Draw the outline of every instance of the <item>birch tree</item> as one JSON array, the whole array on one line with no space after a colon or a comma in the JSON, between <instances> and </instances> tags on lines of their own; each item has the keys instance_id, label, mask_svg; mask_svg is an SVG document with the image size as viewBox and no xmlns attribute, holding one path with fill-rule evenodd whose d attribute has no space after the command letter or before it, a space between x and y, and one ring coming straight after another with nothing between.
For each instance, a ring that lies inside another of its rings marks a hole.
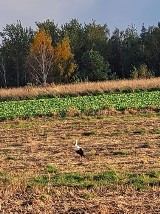
<instances>
[{"instance_id":1,"label":"birch tree","mask_svg":"<svg viewBox=\"0 0 160 214\"><path fill-rule=\"evenodd\" d=\"M30 51L29 60L29 64L31 68L31 73L32 81L37 84L44 84L44 86L47 82L48 75L50 74L52 68L54 55L54 49L52 45L52 41L51 37L47 34L43 28L35 35L34 40L31 46Z\"/></svg>"}]
</instances>

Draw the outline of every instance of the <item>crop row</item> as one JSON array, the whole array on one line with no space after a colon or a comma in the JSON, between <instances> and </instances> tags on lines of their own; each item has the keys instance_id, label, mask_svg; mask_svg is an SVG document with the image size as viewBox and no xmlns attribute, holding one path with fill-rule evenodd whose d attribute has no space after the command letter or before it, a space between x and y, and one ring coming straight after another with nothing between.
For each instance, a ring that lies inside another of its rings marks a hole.
<instances>
[{"instance_id":1,"label":"crop row","mask_svg":"<svg viewBox=\"0 0 160 214\"><path fill-rule=\"evenodd\" d=\"M107 108L113 108L117 110L122 110L130 108L137 108L135 109L150 107L150 106L155 107L160 107L160 91L141 91L134 93L128 93L106 94L93 96L80 96L76 97L56 98L45 99L33 100L13 101L3 102L0 103L0 119L3 119L19 117L26 117L42 115L51 115L54 113L64 113L71 109L76 109L83 114L86 110L95 111Z\"/></svg>"}]
</instances>

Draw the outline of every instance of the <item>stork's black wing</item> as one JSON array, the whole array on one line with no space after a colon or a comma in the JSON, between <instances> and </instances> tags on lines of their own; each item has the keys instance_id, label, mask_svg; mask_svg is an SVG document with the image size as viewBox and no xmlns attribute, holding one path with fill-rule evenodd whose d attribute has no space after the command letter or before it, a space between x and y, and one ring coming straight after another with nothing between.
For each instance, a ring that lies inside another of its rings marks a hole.
<instances>
[{"instance_id":1,"label":"stork's black wing","mask_svg":"<svg viewBox=\"0 0 160 214\"><path fill-rule=\"evenodd\" d=\"M80 149L75 152L78 153L81 157L85 157L84 153L81 147Z\"/></svg>"}]
</instances>

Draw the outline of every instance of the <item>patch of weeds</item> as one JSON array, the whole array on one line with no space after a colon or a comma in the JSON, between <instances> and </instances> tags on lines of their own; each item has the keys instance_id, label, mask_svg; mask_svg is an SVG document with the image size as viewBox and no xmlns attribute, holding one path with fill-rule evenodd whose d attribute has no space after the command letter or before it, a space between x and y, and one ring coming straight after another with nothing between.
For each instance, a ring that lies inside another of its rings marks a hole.
<instances>
[{"instance_id":1,"label":"patch of weeds","mask_svg":"<svg viewBox=\"0 0 160 214\"><path fill-rule=\"evenodd\" d=\"M96 181L105 181L109 183L114 183L120 180L120 177L118 173L112 170L107 170L109 171L105 171L97 174L98 175L93 175L93 180Z\"/></svg>"},{"instance_id":2,"label":"patch of weeds","mask_svg":"<svg viewBox=\"0 0 160 214\"><path fill-rule=\"evenodd\" d=\"M92 198L94 196L89 192L84 192L81 196L81 198L88 199Z\"/></svg>"},{"instance_id":3,"label":"patch of weeds","mask_svg":"<svg viewBox=\"0 0 160 214\"><path fill-rule=\"evenodd\" d=\"M156 186L160 186L160 179L156 178L152 178L152 180L150 177L148 184L148 186L152 186L150 187Z\"/></svg>"},{"instance_id":4,"label":"patch of weeds","mask_svg":"<svg viewBox=\"0 0 160 214\"><path fill-rule=\"evenodd\" d=\"M138 146L138 148L151 148L151 146L149 142L146 142Z\"/></svg>"},{"instance_id":5,"label":"patch of weeds","mask_svg":"<svg viewBox=\"0 0 160 214\"><path fill-rule=\"evenodd\" d=\"M118 131L116 132L106 133L103 135L107 136L112 137L120 135L120 132Z\"/></svg>"},{"instance_id":6,"label":"patch of weeds","mask_svg":"<svg viewBox=\"0 0 160 214\"><path fill-rule=\"evenodd\" d=\"M146 174L151 178L159 178L160 180L160 171L151 171Z\"/></svg>"},{"instance_id":7,"label":"patch of weeds","mask_svg":"<svg viewBox=\"0 0 160 214\"><path fill-rule=\"evenodd\" d=\"M16 160L16 158L10 155L7 155L6 159L9 160Z\"/></svg>"},{"instance_id":8,"label":"patch of weeds","mask_svg":"<svg viewBox=\"0 0 160 214\"><path fill-rule=\"evenodd\" d=\"M58 170L56 166L49 164L48 163L45 167L45 171L49 173L56 173Z\"/></svg>"},{"instance_id":9,"label":"patch of weeds","mask_svg":"<svg viewBox=\"0 0 160 214\"><path fill-rule=\"evenodd\" d=\"M153 187L154 186L160 186L160 171L150 171L152 172L148 172L146 175L148 178L148 185Z\"/></svg>"},{"instance_id":10,"label":"patch of weeds","mask_svg":"<svg viewBox=\"0 0 160 214\"><path fill-rule=\"evenodd\" d=\"M41 176L33 177L31 178L28 184L29 187L36 186L42 186L42 187L46 186L49 180L49 176L47 175L39 175Z\"/></svg>"},{"instance_id":11,"label":"patch of weeds","mask_svg":"<svg viewBox=\"0 0 160 214\"><path fill-rule=\"evenodd\" d=\"M154 186L160 186L160 173L158 172L153 171L148 173L140 175L139 174L135 174L129 175L129 178L128 183L133 185L137 190L141 190L145 189L149 186L153 187Z\"/></svg>"},{"instance_id":12,"label":"patch of weeds","mask_svg":"<svg viewBox=\"0 0 160 214\"><path fill-rule=\"evenodd\" d=\"M160 129L152 129L154 130L150 130L149 133L154 134L160 134Z\"/></svg>"},{"instance_id":13,"label":"patch of weeds","mask_svg":"<svg viewBox=\"0 0 160 214\"><path fill-rule=\"evenodd\" d=\"M4 184L5 185L9 185L10 183L10 179L7 175L5 171L0 171L0 183Z\"/></svg>"},{"instance_id":14,"label":"patch of weeds","mask_svg":"<svg viewBox=\"0 0 160 214\"><path fill-rule=\"evenodd\" d=\"M143 129L137 129L133 131L133 134L144 134L145 132L145 130Z\"/></svg>"},{"instance_id":15,"label":"patch of weeds","mask_svg":"<svg viewBox=\"0 0 160 214\"><path fill-rule=\"evenodd\" d=\"M83 183L83 186L81 187L88 189L88 190L93 188L95 184L91 179L90 176L87 181L86 179Z\"/></svg>"},{"instance_id":16,"label":"patch of weeds","mask_svg":"<svg viewBox=\"0 0 160 214\"><path fill-rule=\"evenodd\" d=\"M78 183L83 181L87 178L85 176L81 175L78 173L71 173L64 175L64 180L65 180L70 183L78 182Z\"/></svg>"},{"instance_id":17,"label":"patch of weeds","mask_svg":"<svg viewBox=\"0 0 160 214\"><path fill-rule=\"evenodd\" d=\"M132 174L130 176L129 174L128 183L128 184L132 184L137 190L142 190L147 188L145 187L147 187L145 182L144 175Z\"/></svg>"},{"instance_id":18,"label":"patch of weeds","mask_svg":"<svg viewBox=\"0 0 160 214\"><path fill-rule=\"evenodd\" d=\"M118 151L113 151L113 155L119 155L124 156L132 154L128 151L122 150L116 150Z\"/></svg>"},{"instance_id":19,"label":"patch of weeds","mask_svg":"<svg viewBox=\"0 0 160 214\"><path fill-rule=\"evenodd\" d=\"M83 136L87 136L96 135L96 131L85 131L87 132L83 132L82 135Z\"/></svg>"},{"instance_id":20,"label":"patch of weeds","mask_svg":"<svg viewBox=\"0 0 160 214\"><path fill-rule=\"evenodd\" d=\"M57 186L68 186L77 187L83 189L88 189L88 190L92 188L96 185L107 185L116 183L119 181L120 177L116 172L109 170L111 171L107 171L93 175L85 175L77 173L58 174L53 175L50 180L48 175L42 175L31 179L29 183L29 185L30 187L36 185L41 186L43 187L47 185L49 181L51 182L52 185Z\"/></svg>"},{"instance_id":21,"label":"patch of weeds","mask_svg":"<svg viewBox=\"0 0 160 214\"><path fill-rule=\"evenodd\" d=\"M66 174L56 175L51 178L51 180L52 184L58 186L56 185L61 186L75 186L84 187L85 180L86 181L87 181L87 177L78 173L68 173Z\"/></svg>"},{"instance_id":22,"label":"patch of weeds","mask_svg":"<svg viewBox=\"0 0 160 214\"><path fill-rule=\"evenodd\" d=\"M2 177L1 179L0 177L0 182L1 182L5 185L9 185L10 183L10 179L6 177Z\"/></svg>"},{"instance_id":23,"label":"patch of weeds","mask_svg":"<svg viewBox=\"0 0 160 214\"><path fill-rule=\"evenodd\" d=\"M65 186L77 188L85 190L87 194L82 195L82 197L87 199L91 197L90 193L88 194L87 190L89 190L93 188L94 187L98 187L107 185L108 186L113 186L119 184L126 184L134 186L138 191L154 186L160 186L160 172L154 171L149 172L145 174L121 174L113 170L110 170L106 171L100 172L96 174L87 173L89 174L72 173L56 174L48 175L50 174L45 174L34 177L31 178L28 184L28 188L36 185L41 187L45 187L49 183L54 186ZM8 181L6 176L0 176L0 180L2 183L2 177L4 183L7 183ZM46 197L43 197L42 200L46 200Z\"/></svg>"}]
</instances>

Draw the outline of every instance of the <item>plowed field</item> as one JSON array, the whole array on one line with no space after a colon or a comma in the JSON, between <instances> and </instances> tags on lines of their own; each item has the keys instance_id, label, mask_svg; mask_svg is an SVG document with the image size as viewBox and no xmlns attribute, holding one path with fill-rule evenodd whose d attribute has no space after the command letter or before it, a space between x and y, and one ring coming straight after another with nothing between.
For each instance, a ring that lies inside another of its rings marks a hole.
<instances>
[{"instance_id":1,"label":"plowed field","mask_svg":"<svg viewBox=\"0 0 160 214\"><path fill-rule=\"evenodd\" d=\"M33 118L25 120L18 119L5 121L0 122L0 213L93 213L153 213L160 213L160 117L156 113L143 115L138 113L134 115L128 114L109 115L93 117L75 117L56 119L51 117ZM93 185L83 186L79 186L77 179L77 185L71 182L55 184L52 179L53 175L58 177L69 173L89 176L93 178L103 172L111 172L115 172L122 177L118 181L100 184L98 180L94 181ZM81 161L78 155L74 151L74 142L77 138L80 146L84 149L86 157ZM131 179L131 175L152 175L145 180L136 182ZM45 174L48 182L44 183L36 179L39 175L43 179Z\"/></svg>"}]
</instances>

